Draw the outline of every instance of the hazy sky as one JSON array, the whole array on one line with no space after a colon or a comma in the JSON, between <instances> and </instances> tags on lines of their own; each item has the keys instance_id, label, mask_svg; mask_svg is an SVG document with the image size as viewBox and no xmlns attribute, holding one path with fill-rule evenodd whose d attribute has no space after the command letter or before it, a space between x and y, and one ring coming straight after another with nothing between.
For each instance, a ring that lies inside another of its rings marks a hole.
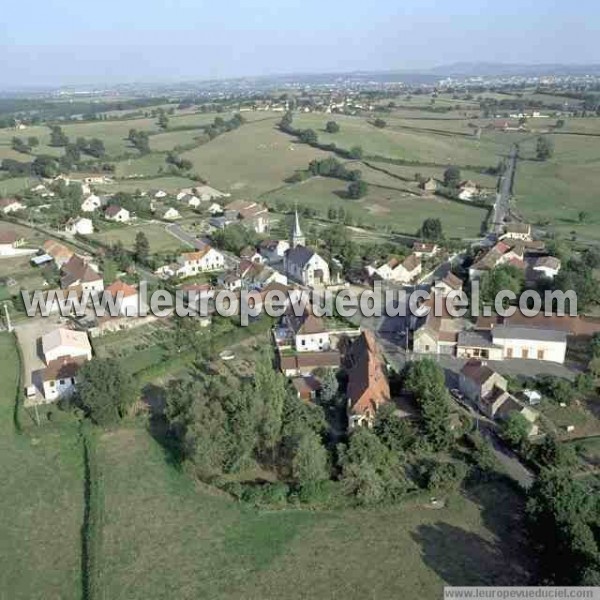
<instances>
[{"instance_id":1,"label":"hazy sky","mask_svg":"<svg viewBox=\"0 0 600 600\"><path fill-rule=\"evenodd\" d=\"M374 0L295 0L288 6L280 0L259 0L231 2L196 0L32 0L25 4L6 2L2 7L0 21L0 86L147 81L169 81L299 72L406 69L434 66L458 61L600 63L600 3L596 0L505 0L489 2L478 0Z\"/></svg>"}]
</instances>

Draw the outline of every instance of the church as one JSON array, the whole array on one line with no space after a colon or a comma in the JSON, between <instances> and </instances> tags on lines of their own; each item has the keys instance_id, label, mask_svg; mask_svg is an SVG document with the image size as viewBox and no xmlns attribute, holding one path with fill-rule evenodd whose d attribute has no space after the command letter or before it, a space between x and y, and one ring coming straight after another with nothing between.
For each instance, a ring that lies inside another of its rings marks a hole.
<instances>
[{"instance_id":1,"label":"church","mask_svg":"<svg viewBox=\"0 0 600 600\"><path fill-rule=\"evenodd\" d=\"M318 254L313 250L305 245L306 239L300 227L299 217L296 209L294 217L294 222L291 234L291 247L286 253L284 257L284 268L286 273L289 278L310 287L328 285L330 282L330 271L328 263Z\"/></svg>"}]
</instances>

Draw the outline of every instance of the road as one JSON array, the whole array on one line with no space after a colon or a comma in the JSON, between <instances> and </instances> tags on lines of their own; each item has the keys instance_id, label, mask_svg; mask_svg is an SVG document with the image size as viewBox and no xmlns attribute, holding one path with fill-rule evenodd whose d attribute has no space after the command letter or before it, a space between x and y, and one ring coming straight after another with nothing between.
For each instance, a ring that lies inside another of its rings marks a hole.
<instances>
[{"instance_id":1,"label":"road","mask_svg":"<svg viewBox=\"0 0 600 600\"><path fill-rule=\"evenodd\" d=\"M498 235L502 233L505 220L509 213L510 209L510 199L512 195L514 178L518 156L518 147L515 143L512 148L508 158L506 169L499 179L493 216L490 226L490 235Z\"/></svg>"}]
</instances>

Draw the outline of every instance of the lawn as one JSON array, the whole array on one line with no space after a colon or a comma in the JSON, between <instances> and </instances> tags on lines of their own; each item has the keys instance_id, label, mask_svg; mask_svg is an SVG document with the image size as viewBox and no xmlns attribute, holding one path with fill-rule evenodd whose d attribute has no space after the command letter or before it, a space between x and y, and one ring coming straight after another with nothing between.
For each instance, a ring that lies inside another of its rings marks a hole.
<instances>
[{"instance_id":1,"label":"lawn","mask_svg":"<svg viewBox=\"0 0 600 600\"><path fill-rule=\"evenodd\" d=\"M171 464L163 448L144 431L132 428L104 434L99 445L105 475L104 590L107 598L189 598L236 599L241 598L286 599L343 597L350 598L438 598L444 582L452 584L524 584L528 582L527 565L522 553L523 541L516 533L521 527L521 504L509 489L490 484L476 488L469 497L453 497L446 509L434 510L416 503L386 509L321 512L287 510L262 512L245 508L205 486L197 485Z\"/></svg>"},{"instance_id":2,"label":"lawn","mask_svg":"<svg viewBox=\"0 0 600 600\"><path fill-rule=\"evenodd\" d=\"M596 241L600 240L600 230L598 216L599 201L597 191L600 186L600 143L597 138L568 135L551 135L556 147L554 155L549 161L541 162L530 160L520 161L517 167L515 187L517 209L531 222L549 223L549 226L564 234L574 231L579 235ZM581 211L587 213L581 223L578 216Z\"/></svg>"},{"instance_id":3,"label":"lawn","mask_svg":"<svg viewBox=\"0 0 600 600\"><path fill-rule=\"evenodd\" d=\"M167 163L165 162L166 154L160 153L150 153L137 158L132 158L120 161L115 164L115 176L121 178L128 178L152 176L158 176L160 168L166 169ZM121 189L122 182L118 181L116 185Z\"/></svg>"},{"instance_id":4,"label":"lawn","mask_svg":"<svg viewBox=\"0 0 600 600\"><path fill-rule=\"evenodd\" d=\"M193 171L207 179L209 184L225 192L236 192L245 197L253 197L283 185L286 178L293 174L295 170L305 168L313 158L325 158L329 154L299 143L295 143L294 139L276 128L277 118L273 117L265 120L250 122L233 131L221 135L210 142L181 155L194 163Z\"/></svg>"},{"instance_id":5,"label":"lawn","mask_svg":"<svg viewBox=\"0 0 600 600\"><path fill-rule=\"evenodd\" d=\"M27 177L13 177L15 178L0 179L0 196L6 196L27 190L28 188L32 187L38 183L37 180Z\"/></svg>"},{"instance_id":6,"label":"lawn","mask_svg":"<svg viewBox=\"0 0 600 600\"><path fill-rule=\"evenodd\" d=\"M173 149L177 146L183 146L196 143L198 137L203 135L203 129L192 129L194 130L173 131L169 131L151 136L150 139L150 146L153 151L165 152Z\"/></svg>"},{"instance_id":7,"label":"lawn","mask_svg":"<svg viewBox=\"0 0 600 600\"><path fill-rule=\"evenodd\" d=\"M153 223L151 224L144 223L137 225L130 225L115 227L94 234L90 237L99 241L105 244L113 244L118 241L122 242L126 249L133 250L135 243L135 238L138 232L143 231L146 235L150 244L150 249L151 253L155 253L176 252L185 248L189 250L181 241L168 233L163 225Z\"/></svg>"},{"instance_id":8,"label":"lawn","mask_svg":"<svg viewBox=\"0 0 600 600\"><path fill-rule=\"evenodd\" d=\"M431 217L441 217L445 235L452 237L474 237L480 234L481 225L487 214L486 210L473 206L469 206L437 197L424 199L402 191L371 185L368 194L360 200L350 200L343 197L347 184L339 180L329 178L313 178L299 184L290 185L266 195L262 199L274 207L278 200L286 201L290 206L297 202L299 206L310 206L326 217L328 207L343 208L356 219L357 224L374 226L383 230L392 230L414 236L424 219Z\"/></svg>"},{"instance_id":9,"label":"lawn","mask_svg":"<svg viewBox=\"0 0 600 600\"><path fill-rule=\"evenodd\" d=\"M83 468L81 447L74 424L65 425L60 431L39 431L32 429L31 434L16 434L13 422L13 413L18 371L18 360L13 337L7 333L0 333L0 459L0 504L2 508L0 515L0 597L13 600L56 599L81 599L81 527L83 520ZM24 416L30 426L34 427L28 417Z\"/></svg>"}]
</instances>

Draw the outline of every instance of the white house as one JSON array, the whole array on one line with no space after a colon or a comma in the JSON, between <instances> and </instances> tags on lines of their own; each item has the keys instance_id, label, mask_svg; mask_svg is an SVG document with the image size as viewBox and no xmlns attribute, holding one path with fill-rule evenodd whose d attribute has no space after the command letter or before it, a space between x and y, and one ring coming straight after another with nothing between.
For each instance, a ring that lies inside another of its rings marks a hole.
<instances>
[{"instance_id":1,"label":"white house","mask_svg":"<svg viewBox=\"0 0 600 600\"><path fill-rule=\"evenodd\" d=\"M88 339L87 333L64 328L59 328L42 336L42 352L47 365L60 358L67 357L82 357L86 360L90 360L92 355L92 351L90 343Z\"/></svg>"},{"instance_id":2,"label":"white house","mask_svg":"<svg viewBox=\"0 0 600 600\"><path fill-rule=\"evenodd\" d=\"M532 266L532 270L536 275L550 279L553 279L559 273L561 266L561 262L558 258L550 256L544 256L546 257L541 257L535 260Z\"/></svg>"},{"instance_id":3,"label":"white house","mask_svg":"<svg viewBox=\"0 0 600 600\"><path fill-rule=\"evenodd\" d=\"M120 280L117 280L106 288L106 292L112 296L117 303L118 309L121 315L130 317L138 315L140 310L138 289Z\"/></svg>"},{"instance_id":4,"label":"white house","mask_svg":"<svg viewBox=\"0 0 600 600\"><path fill-rule=\"evenodd\" d=\"M198 251L183 253L178 257L178 263L179 267L176 274L183 277L188 277L202 272L222 270L225 266L225 258L223 254L207 244L205 247Z\"/></svg>"},{"instance_id":5,"label":"white house","mask_svg":"<svg viewBox=\"0 0 600 600\"><path fill-rule=\"evenodd\" d=\"M169 221L180 219L181 217L180 213L175 208L171 207L165 207L158 209L157 214L161 219L166 220L171 220Z\"/></svg>"},{"instance_id":6,"label":"white house","mask_svg":"<svg viewBox=\"0 0 600 600\"><path fill-rule=\"evenodd\" d=\"M229 291L234 291L242 288L242 277L238 270L235 269L221 274L218 278L217 282L219 286Z\"/></svg>"},{"instance_id":7,"label":"white house","mask_svg":"<svg viewBox=\"0 0 600 600\"><path fill-rule=\"evenodd\" d=\"M197 208L201 204L201 200L196 195L190 194L180 192L177 196L177 200L193 208Z\"/></svg>"},{"instance_id":8,"label":"white house","mask_svg":"<svg viewBox=\"0 0 600 600\"><path fill-rule=\"evenodd\" d=\"M513 222L506 224L505 228L505 232L500 236L499 240L505 239L525 241L532 241L532 236L531 225L526 223Z\"/></svg>"},{"instance_id":9,"label":"white house","mask_svg":"<svg viewBox=\"0 0 600 600\"><path fill-rule=\"evenodd\" d=\"M313 250L304 246L299 246L289 249L285 254L284 259L284 269L287 276L307 286L322 285L327 285L330 281L330 271L328 263L319 255Z\"/></svg>"},{"instance_id":10,"label":"white house","mask_svg":"<svg viewBox=\"0 0 600 600\"><path fill-rule=\"evenodd\" d=\"M396 258L392 258L378 267L367 267L368 274L372 276L376 275L384 280L392 281L400 283L408 283L412 281L421 273L422 269L421 257L413 253L407 257L402 261Z\"/></svg>"},{"instance_id":11,"label":"white house","mask_svg":"<svg viewBox=\"0 0 600 600\"><path fill-rule=\"evenodd\" d=\"M102 206L102 201L100 197L94 194L91 194L84 199L81 204L81 212L93 212Z\"/></svg>"},{"instance_id":12,"label":"white house","mask_svg":"<svg viewBox=\"0 0 600 600\"><path fill-rule=\"evenodd\" d=\"M43 388L43 394L46 402L51 402L69 396L74 392L76 385L78 372L81 367L86 361L84 358L61 357L48 363L47 367L41 371L41 380Z\"/></svg>"},{"instance_id":13,"label":"white house","mask_svg":"<svg viewBox=\"0 0 600 600\"><path fill-rule=\"evenodd\" d=\"M23 237L11 231L0 230L0 256L14 256L20 253L18 250L19 246L23 245L25 241Z\"/></svg>"},{"instance_id":14,"label":"white house","mask_svg":"<svg viewBox=\"0 0 600 600\"><path fill-rule=\"evenodd\" d=\"M231 214L232 222L236 219L240 221L245 225L252 228L255 232L261 234L269 230L270 220L268 210L265 205L253 201L237 200L226 205L225 210L226 216Z\"/></svg>"},{"instance_id":15,"label":"white house","mask_svg":"<svg viewBox=\"0 0 600 600\"><path fill-rule=\"evenodd\" d=\"M492 328L491 332L493 344L501 347L503 358L508 359L514 358L527 359L564 363L566 354L567 342L567 333L564 331L542 328L502 324Z\"/></svg>"},{"instance_id":16,"label":"white house","mask_svg":"<svg viewBox=\"0 0 600 600\"><path fill-rule=\"evenodd\" d=\"M22 203L15 199L6 198L2 198L0 201L0 209L2 213L7 214L20 211L25 209L27 207Z\"/></svg>"},{"instance_id":17,"label":"white house","mask_svg":"<svg viewBox=\"0 0 600 600\"><path fill-rule=\"evenodd\" d=\"M117 205L109 205L104 214L106 219L112 221L124 223L130 221L130 214L128 210L124 208Z\"/></svg>"},{"instance_id":18,"label":"white house","mask_svg":"<svg viewBox=\"0 0 600 600\"><path fill-rule=\"evenodd\" d=\"M83 217L78 217L80 218L70 219L65 226L65 231L72 234L87 235L91 234L95 231L91 219Z\"/></svg>"},{"instance_id":19,"label":"white house","mask_svg":"<svg viewBox=\"0 0 600 600\"><path fill-rule=\"evenodd\" d=\"M73 288L78 288L83 291L96 292L101 292L104 288L103 277L87 259L75 254L61 267L61 279L60 281L62 289Z\"/></svg>"},{"instance_id":20,"label":"white house","mask_svg":"<svg viewBox=\"0 0 600 600\"><path fill-rule=\"evenodd\" d=\"M222 213L223 212L223 208L220 204L216 203L211 203L206 209L209 214L213 215L217 215Z\"/></svg>"},{"instance_id":21,"label":"white house","mask_svg":"<svg viewBox=\"0 0 600 600\"><path fill-rule=\"evenodd\" d=\"M479 188L475 182L469 180L459 182L458 191L459 189L458 197L463 200L470 200L479 194Z\"/></svg>"},{"instance_id":22,"label":"white house","mask_svg":"<svg viewBox=\"0 0 600 600\"><path fill-rule=\"evenodd\" d=\"M276 263L282 261L286 253L290 247L290 243L286 240L263 240L259 246L259 253L270 263Z\"/></svg>"}]
</instances>

